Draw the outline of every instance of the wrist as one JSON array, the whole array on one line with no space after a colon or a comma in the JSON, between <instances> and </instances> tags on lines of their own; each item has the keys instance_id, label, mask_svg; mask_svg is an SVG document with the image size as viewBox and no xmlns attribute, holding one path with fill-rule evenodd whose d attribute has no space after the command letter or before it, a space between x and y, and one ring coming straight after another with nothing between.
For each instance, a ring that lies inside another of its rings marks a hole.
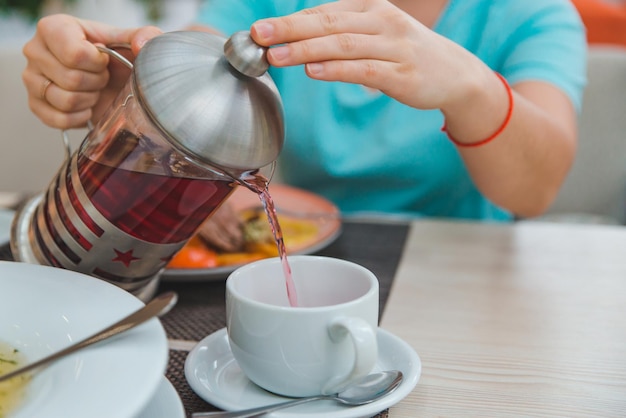
<instances>
[{"instance_id":1,"label":"wrist","mask_svg":"<svg viewBox=\"0 0 626 418\"><path fill-rule=\"evenodd\" d=\"M514 106L513 93L506 79L499 74L489 70L489 75L485 84L475 83L472 88L468 89L469 93L465 95L463 100L458 101L455 105L441 110L444 115L444 123L442 130L455 145L462 147L470 147L484 145L499 136L507 127L511 118Z\"/></svg>"}]
</instances>

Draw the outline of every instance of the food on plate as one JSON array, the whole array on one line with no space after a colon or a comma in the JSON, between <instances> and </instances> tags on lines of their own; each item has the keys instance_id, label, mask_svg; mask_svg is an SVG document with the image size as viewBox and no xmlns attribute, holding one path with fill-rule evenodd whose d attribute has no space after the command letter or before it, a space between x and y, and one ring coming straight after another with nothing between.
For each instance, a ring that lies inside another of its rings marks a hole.
<instances>
[{"instance_id":1,"label":"food on plate","mask_svg":"<svg viewBox=\"0 0 626 418\"><path fill-rule=\"evenodd\" d=\"M217 253L213 250L207 247L204 243L198 236L193 236L186 244L170 261L167 266L170 268L211 268L216 267L218 262L217 257Z\"/></svg>"},{"instance_id":2,"label":"food on plate","mask_svg":"<svg viewBox=\"0 0 626 418\"><path fill-rule=\"evenodd\" d=\"M19 406L20 402L24 398L28 384L31 379L29 374L22 374L1 382L0 383L0 418L8 416L10 412ZM20 367L26 362L21 352L5 343L0 342L0 376L13 371Z\"/></svg>"},{"instance_id":3,"label":"food on plate","mask_svg":"<svg viewBox=\"0 0 626 418\"><path fill-rule=\"evenodd\" d=\"M230 252L220 251L212 247L196 235L172 258L167 267L177 269L209 268L242 264L265 258L277 256L278 252L277 246L266 215L262 210L254 209L240 211L241 224L244 242L241 248L236 251ZM318 227L315 222L308 219L301 219L278 214L278 219L282 232L287 253L295 251L315 239L318 233Z\"/></svg>"}]
</instances>

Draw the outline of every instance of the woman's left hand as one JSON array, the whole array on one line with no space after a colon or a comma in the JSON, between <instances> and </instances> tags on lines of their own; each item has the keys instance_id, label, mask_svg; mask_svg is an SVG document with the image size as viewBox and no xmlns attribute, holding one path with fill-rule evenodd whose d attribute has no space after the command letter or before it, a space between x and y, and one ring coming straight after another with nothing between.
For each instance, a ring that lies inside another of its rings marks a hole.
<instances>
[{"instance_id":1,"label":"woman's left hand","mask_svg":"<svg viewBox=\"0 0 626 418\"><path fill-rule=\"evenodd\" d=\"M476 91L476 87L487 82L493 82L493 74L479 59L457 44L437 34L403 11L386 0L340 0L282 17L266 19L255 22L251 29L251 35L256 42L265 46L279 45L268 49L268 61L277 67L305 64L308 76L314 79L355 83L379 90L391 97L410 106L421 109L444 109L448 106L455 107Z\"/></svg>"}]
</instances>

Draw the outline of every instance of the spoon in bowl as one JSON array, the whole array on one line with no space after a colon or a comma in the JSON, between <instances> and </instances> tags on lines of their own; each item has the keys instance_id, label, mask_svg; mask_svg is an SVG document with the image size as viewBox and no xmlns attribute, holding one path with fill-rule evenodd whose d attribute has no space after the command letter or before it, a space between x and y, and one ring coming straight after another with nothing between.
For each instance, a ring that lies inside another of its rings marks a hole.
<instances>
[{"instance_id":1,"label":"spoon in bowl","mask_svg":"<svg viewBox=\"0 0 626 418\"><path fill-rule=\"evenodd\" d=\"M356 406L371 403L390 393L398 387L402 381L403 377L402 372L395 370L390 370L371 374L364 377L340 392L335 394L306 397L272 405L258 407L245 410L237 411L204 412L192 414L192 418L239 418L254 417L263 414L313 401L326 399L335 400L346 405Z\"/></svg>"},{"instance_id":2,"label":"spoon in bowl","mask_svg":"<svg viewBox=\"0 0 626 418\"><path fill-rule=\"evenodd\" d=\"M0 376L0 382L4 381L48 363L70 354L83 348L126 331L139 325L154 317L162 315L166 313L176 304L178 296L173 292L167 292L153 298L148 304L108 327L68 347L27 365Z\"/></svg>"}]
</instances>

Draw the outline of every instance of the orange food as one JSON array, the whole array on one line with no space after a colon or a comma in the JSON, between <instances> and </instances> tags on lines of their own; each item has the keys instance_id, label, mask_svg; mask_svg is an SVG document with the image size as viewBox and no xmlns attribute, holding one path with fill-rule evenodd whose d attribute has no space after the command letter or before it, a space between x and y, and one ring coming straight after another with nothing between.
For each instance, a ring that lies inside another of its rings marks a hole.
<instances>
[{"instance_id":1,"label":"orange food","mask_svg":"<svg viewBox=\"0 0 626 418\"><path fill-rule=\"evenodd\" d=\"M267 257L267 255L263 253L236 252L234 253L221 253L217 255L218 265L222 266L243 264L262 259Z\"/></svg>"},{"instance_id":2,"label":"orange food","mask_svg":"<svg viewBox=\"0 0 626 418\"><path fill-rule=\"evenodd\" d=\"M209 248L196 236L193 236L187 243L170 261L167 266L169 268L180 268L184 269L189 268L212 268L218 266L218 256L216 252Z\"/></svg>"},{"instance_id":3,"label":"orange food","mask_svg":"<svg viewBox=\"0 0 626 418\"><path fill-rule=\"evenodd\" d=\"M176 269L210 268L239 265L266 258L278 256L278 251L266 217L256 211L244 211L241 215L245 225L244 234L246 241L243 249L238 252L219 252L210 247L197 235L191 238L187 243L170 261L166 267ZM301 248L303 244L315 238L318 230L314 222L310 221L279 216L279 222L282 228L285 245L288 253Z\"/></svg>"}]
</instances>

